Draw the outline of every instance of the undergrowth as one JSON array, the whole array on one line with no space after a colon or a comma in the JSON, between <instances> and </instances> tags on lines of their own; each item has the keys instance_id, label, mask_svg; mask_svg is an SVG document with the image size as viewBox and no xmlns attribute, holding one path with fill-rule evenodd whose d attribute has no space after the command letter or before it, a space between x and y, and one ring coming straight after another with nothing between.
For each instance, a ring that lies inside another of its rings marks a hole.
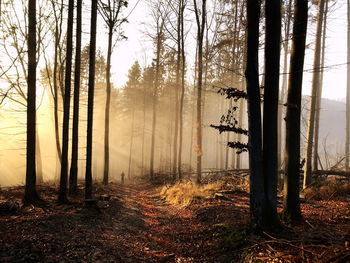
<instances>
[{"instance_id":1,"label":"undergrowth","mask_svg":"<svg viewBox=\"0 0 350 263\"><path fill-rule=\"evenodd\" d=\"M314 185L310 187L305 189L304 192L305 198L311 200L324 200L331 199L336 197L345 196L350 194L350 185L349 181L339 180L333 178L331 179L327 179L315 184Z\"/></svg>"},{"instance_id":2,"label":"undergrowth","mask_svg":"<svg viewBox=\"0 0 350 263\"><path fill-rule=\"evenodd\" d=\"M249 248L251 244L252 240L258 239L258 237L249 232L247 229L236 228L222 224L214 224L214 230L218 239L218 247L222 250L224 258L220 261L227 262L239 262L251 262L253 256Z\"/></svg>"},{"instance_id":3,"label":"undergrowth","mask_svg":"<svg viewBox=\"0 0 350 263\"><path fill-rule=\"evenodd\" d=\"M221 188L222 183L217 182L203 185L199 185L190 181L185 183L177 183L171 186L169 185L164 186L161 191L161 196L169 203L174 205L187 206L192 200L199 199L208 199L213 197L215 193Z\"/></svg>"}]
</instances>

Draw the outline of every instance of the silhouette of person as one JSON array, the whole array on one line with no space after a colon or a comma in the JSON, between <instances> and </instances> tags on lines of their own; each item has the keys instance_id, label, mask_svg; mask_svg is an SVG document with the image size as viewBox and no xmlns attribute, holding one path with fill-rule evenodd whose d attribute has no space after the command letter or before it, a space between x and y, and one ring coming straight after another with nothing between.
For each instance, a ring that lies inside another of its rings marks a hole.
<instances>
[{"instance_id":1,"label":"silhouette of person","mask_svg":"<svg viewBox=\"0 0 350 263\"><path fill-rule=\"evenodd\" d=\"M121 176L121 181L123 185L124 183L124 178L125 176L124 171L122 171Z\"/></svg>"}]
</instances>

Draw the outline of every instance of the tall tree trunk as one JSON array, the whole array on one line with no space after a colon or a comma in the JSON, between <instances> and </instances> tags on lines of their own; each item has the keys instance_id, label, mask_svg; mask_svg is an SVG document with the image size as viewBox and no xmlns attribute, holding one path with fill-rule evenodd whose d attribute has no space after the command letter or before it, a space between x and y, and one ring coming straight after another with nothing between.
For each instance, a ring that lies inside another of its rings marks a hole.
<instances>
[{"instance_id":1,"label":"tall tree trunk","mask_svg":"<svg viewBox=\"0 0 350 263\"><path fill-rule=\"evenodd\" d=\"M62 159L61 168L60 183L58 200L63 203L67 202L67 188L68 166L68 153L69 131L70 102L71 82L72 53L73 43L72 44L73 32L73 24L74 4L74 0L69 0L68 12L67 29L67 37L66 58L65 81L64 103L63 120L62 143Z\"/></svg>"},{"instance_id":2,"label":"tall tree trunk","mask_svg":"<svg viewBox=\"0 0 350 263\"><path fill-rule=\"evenodd\" d=\"M281 0L267 0L265 6L266 25L265 44L265 63L264 104L263 112L264 116L263 127L263 168L264 178L266 207L265 212L265 225L269 224L274 225L279 224L277 214L277 188L278 166L278 153L277 149L278 143L278 136L277 132L278 116L279 88L280 49L281 27Z\"/></svg>"},{"instance_id":3,"label":"tall tree trunk","mask_svg":"<svg viewBox=\"0 0 350 263\"><path fill-rule=\"evenodd\" d=\"M157 30L159 31L157 32L156 65L156 69L154 87L153 95L152 108L152 113L153 117L152 122L152 133L151 144L150 165L150 178L153 179L154 177L154 162L155 142L156 124L157 116L156 109L159 84L160 72L160 65L161 47L162 43L163 31L164 21L162 21L160 26L159 24Z\"/></svg>"},{"instance_id":4,"label":"tall tree trunk","mask_svg":"<svg viewBox=\"0 0 350 263\"><path fill-rule=\"evenodd\" d=\"M249 138L248 144L249 148L250 183L250 208L251 224L253 228L258 229L263 226L263 213L265 208L264 183L262 163L262 141L261 118L260 95L258 63L259 30L260 6L260 2L255 0L247 0L247 62L245 74L247 84L248 104L248 116Z\"/></svg>"},{"instance_id":5,"label":"tall tree trunk","mask_svg":"<svg viewBox=\"0 0 350 263\"><path fill-rule=\"evenodd\" d=\"M282 156L282 134L283 130L282 127L283 127L285 123L283 120L284 119L283 112L283 105L285 104L285 100L287 87L287 77L288 75L286 74L288 70L288 58L289 46L290 24L292 17L291 11L292 5L292 0L289 0L287 8L287 12L285 14L286 23L285 28L285 32L283 46L284 57L283 60L283 70L282 85L279 103L278 112L278 169L281 169L282 162L281 161L283 157ZM278 186L279 184L282 188L282 179L280 175L278 175L278 180L279 178Z\"/></svg>"},{"instance_id":6,"label":"tall tree trunk","mask_svg":"<svg viewBox=\"0 0 350 263\"><path fill-rule=\"evenodd\" d=\"M345 141L345 169L347 170L349 169L350 159L350 66L348 63L347 66L347 84L346 105L346 120ZM347 53L347 61L350 61L350 4L348 0L347 2Z\"/></svg>"},{"instance_id":7,"label":"tall tree trunk","mask_svg":"<svg viewBox=\"0 0 350 263\"><path fill-rule=\"evenodd\" d=\"M131 177L131 170L132 154L133 143L134 135L134 113L135 115L134 111L135 111L133 107L132 114L132 123L130 137L131 135L130 142L129 156L128 171L128 178L130 181Z\"/></svg>"},{"instance_id":8,"label":"tall tree trunk","mask_svg":"<svg viewBox=\"0 0 350 263\"><path fill-rule=\"evenodd\" d=\"M27 86L28 84L27 111L27 132L26 167L26 181L24 199L24 203L31 203L39 198L36 189L36 160L35 156L36 136L36 67L36 0L29 0L28 3L28 70Z\"/></svg>"},{"instance_id":9,"label":"tall tree trunk","mask_svg":"<svg viewBox=\"0 0 350 263\"><path fill-rule=\"evenodd\" d=\"M293 220L297 220L301 219L301 214L299 194L300 174L300 129L301 107L301 102L302 84L304 64L305 48L306 35L307 31L308 9L308 0L296 0L294 6L294 19L290 63L290 72L288 82L287 110L286 115L286 141L285 162L286 172L285 170L284 191L284 195L283 214L286 219Z\"/></svg>"},{"instance_id":10,"label":"tall tree trunk","mask_svg":"<svg viewBox=\"0 0 350 263\"><path fill-rule=\"evenodd\" d=\"M176 179L176 175L178 151L178 141L179 119L179 92L180 81L181 49L181 37L180 12L181 4L179 1L179 7L177 21L177 40L176 38L177 46L177 51L176 70L176 74L175 95L175 125L174 130L173 151L173 167L172 171L173 177L173 181L177 180Z\"/></svg>"},{"instance_id":11,"label":"tall tree trunk","mask_svg":"<svg viewBox=\"0 0 350 263\"><path fill-rule=\"evenodd\" d=\"M57 16L56 9L55 10L57 2L53 0L51 0L51 4L54 11L55 21L55 32L54 57L53 80L53 89L54 111L54 120L55 136L56 148L59 162L61 165L62 157L61 148L59 134L59 127L58 106L58 76L59 72L58 65L58 58L60 54L60 41L62 33L62 24L63 4L63 0L61 0L60 16Z\"/></svg>"},{"instance_id":12,"label":"tall tree trunk","mask_svg":"<svg viewBox=\"0 0 350 263\"><path fill-rule=\"evenodd\" d=\"M94 97L95 75L95 65L96 43L96 38L97 16L97 1L91 1L91 16L90 39L89 62L89 71L88 94L88 102L87 125L87 134L86 163L85 186L85 199L92 199L92 170L91 172L92 166L92 144L93 122L93 109Z\"/></svg>"},{"instance_id":13,"label":"tall tree trunk","mask_svg":"<svg viewBox=\"0 0 350 263\"><path fill-rule=\"evenodd\" d=\"M323 82L323 78L325 55L326 34L327 28L327 24L328 4L328 0L326 0L324 14L322 38L322 39L321 62L319 86L316 98L315 120L314 152L313 159L313 168L314 170L318 170L318 166L319 156L318 152L319 134L319 128L320 120L321 106L322 94Z\"/></svg>"},{"instance_id":14,"label":"tall tree trunk","mask_svg":"<svg viewBox=\"0 0 350 263\"><path fill-rule=\"evenodd\" d=\"M198 55L198 66L197 89L197 146L197 183L201 183L201 178L202 156L202 86L203 64L203 41L204 31L206 23L206 0L202 0L202 5L201 10L198 10L196 0L194 0L196 20L197 22L197 33Z\"/></svg>"},{"instance_id":15,"label":"tall tree trunk","mask_svg":"<svg viewBox=\"0 0 350 263\"><path fill-rule=\"evenodd\" d=\"M308 126L307 139L307 146L305 159L306 161L305 166L304 177L303 188L305 188L311 183L312 161L312 154L314 135L314 126L315 114L316 98L318 93L320 78L320 63L321 43L322 25L323 21L324 5L325 0L319 0L318 15L317 20L316 41L314 57L314 69L312 81L312 87L310 101L310 106Z\"/></svg>"},{"instance_id":16,"label":"tall tree trunk","mask_svg":"<svg viewBox=\"0 0 350 263\"><path fill-rule=\"evenodd\" d=\"M78 135L79 121L79 108L80 86L80 79L81 57L81 36L82 14L82 0L77 0L77 15L76 38L76 48L75 61L74 84L74 97L73 116L73 120L72 143L72 151L70 172L69 183L69 191L71 195L77 192L78 165L78 141L79 133Z\"/></svg>"},{"instance_id":17,"label":"tall tree trunk","mask_svg":"<svg viewBox=\"0 0 350 263\"><path fill-rule=\"evenodd\" d=\"M195 60L194 77L193 84L192 103L191 123L192 124L191 128L190 147L189 164L192 169L192 156L194 148L193 142L194 136L194 128L193 123L194 125L194 119L195 105L194 101L196 93L196 83L198 64L198 45L196 45Z\"/></svg>"},{"instance_id":18,"label":"tall tree trunk","mask_svg":"<svg viewBox=\"0 0 350 263\"><path fill-rule=\"evenodd\" d=\"M109 25L108 44L107 60L106 79L107 84L106 87L106 96L105 117L105 127L104 148L104 173L103 182L104 184L108 184L109 170L109 124L110 104L111 88L110 77L111 59L112 47L113 27Z\"/></svg>"},{"instance_id":19,"label":"tall tree trunk","mask_svg":"<svg viewBox=\"0 0 350 263\"><path fill-rule=\"evenodd\" d=\"M184 35L184 8L185 10L184 0L180 0L181 7L180 8L180 28L181 36L180 34L181 42L181 88L179 116L179 148L178 155L179 153L178 162L178 167L179 179L181 182L182 178L182 155L183 133L183 108L184 104L185 84L185 56Z\"/></svg>"},{"instance_id":20,"label":"tall tree trunk","mask_svg":"<svg viewBox=\"0 0 350 263\"><path fill-rule=\"evenodd\" d=\"M145 175L144 174L144 153L145 137L145 133L146 115L146 85L143 85L143 94L144 92L143 101L143 119L142 136L142 141L141 152L142 150L141 159L141 176Z\"/></svg>"}]
</instances>

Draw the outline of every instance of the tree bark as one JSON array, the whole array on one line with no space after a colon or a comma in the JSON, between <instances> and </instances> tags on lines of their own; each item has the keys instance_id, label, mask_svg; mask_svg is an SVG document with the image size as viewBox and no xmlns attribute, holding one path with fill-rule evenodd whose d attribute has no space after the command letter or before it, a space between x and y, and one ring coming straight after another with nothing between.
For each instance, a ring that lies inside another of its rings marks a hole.
<instances>
[{"instance_id":1,"label":"tree bark","mask_svg":"<svg viewBox=\"0 0 350 263\"><path fill-rule=\"evenodd\" d=\"M103 182L106 186L108 184L109 174L109 124L110 104L111 88L110 77L111 59L112 47L113 27L115 26L109 26L108 43L107 59L106 80L107 83L106 88L106 96L105 117L105 126L104 147L104 173Z\"/></svg>"},{"instance_id":2,"label":"tree bark","mask_svg":"<svg viewBox=\"0 0 350 263\"><path fill-rule=\"evenodd\" d=\"M35 156L36 138L36 73L36 0L29 0L28 3L28 68L28 74L27 83L28 87L27 104L27 132L26 167L26 181L24 198L24 202L26 204L35 202L39 197L36 190L36 160Z\"/></svg>"},{"instance_id":3,"label":"tree bark","mask_svg":"<svg viewBox=\"0 0 350 263\"><path fill-rule=\"evenodd\" d=\"M197 89L197 137L197 150L196 148L197 154L197 183L201 183L201 177L202 155L202 97L202 86L203 64L203 42L204 30L206 23L206 0L202 0L202 6L200 11L197 7L197 2L198 1L194 0L195 13L196 17L197 27L197 34L198 56L198 66Z\"/></svg>"},{"instance_id":4,"label":"tree bark","mask_svg":"<svg viewBox=\"0 0 350 263\"><path fill-rule=\"evenodd\" d=\"M325 54L326 35L327 27L327 22L328 4L328 0L326 0L324 14L322 38L321 60L321 69L320 75L319 86L316 98L315 117L315 132L314 147L313 164L313 168L314 170L318 170L319 155L318 153L319 133L320 116L321 110L322 91L323 87L323 78Z\"/></svg>"},{"instance_id":5,"label":"tree bark","mask_svg":"<svg viewBox=\"0 0 350 263\"><path fill-rule=\"evenodd\" d=\"M62 143L62 157L61 168L60 183L58 200L63 203L67 202L67 188L68 166L68 153L69 131L70 102L71 82L72 53L73 43L72 44L73 32L73 24L74 4L74 0L69 0L68 12L67 29L67 37L66 58L65 81L64 103L63 120Z\"/></svg>"},{"instance_id":6,"label":"tree bark","mask_svg":"<svg viewBox=\"0 0 350 263\"><path fill-rule=\"evenodd\" d=\"M308 123L307 142L307 146L305 160L306 160L305 167L304 177L303 188L305 188L311 183L312 161L312 154L314 134L315 111L317 94L319 89L320 79L320 63L321 43L322 25L323 21L324 5L325 0L319 0L319 4L317 22L316 36L316 40L314 58L314 68L312 82L312 87L310 101L309 119Z\"/></svg>"},{"instance_id":7,"label":"tree bark","mask_svg":"<svg viewBox=\"0 0 350 263\"><path fill-rule=\"evenodd\" d=\"M91 2L91 16L90 39L89 62L89 71L88 94L88 103L87 130L86 163L85 186L85 199L92 199L92 170L91 172L92 166L92 146L93 124L93 106L94 102L95 70L96 39L97 15L97 0Z\"/></svg>"},{"instance_id":8,"label":"tree bark","mask_svg":"<svg viewBox=\"0 0 350 263\"><path fill-rule=\"evenodd\" d=\"M74 84L74 97L73 116L73 120L72 143L72 151L70 172L69 183L69 193L73 194L77 193L78 165L78 140L79 136L78 132L79 124L79 108L80 86L80 80L81 58L81 37L82 15L82 0L77 0L77 15L76 38L76 48L75 61Z\"/></svg>"},{"instance_id":9,"label":"tree bark","mask_svg":"<svg viewBox=\"0 0 350 263\"><path fill-rule=\"evenodd\" d=\"M264 95L264 103L263 114L264 118L263 125L263 166L266 206L264 224L274 225L279 224L277 213L277 189L278 167L278 152L277 148L278 144L278 109L279 95L280 49L281 27L281 0L267 0L265 6L266 25L265 44L265 72Z\"/></svg>"},{"instance_id":10,"label":"tree bark","mask_svg":"<svg viewBox=\"0 0 350 263\"><path fill-rule=\"evenodd\" d=\"M264 183L262 163L262 139L261 118L260 95L258 61L259 33L260 1L252 0L247 0L247 62L245 74L247 83L248 105L248 116L249 138L248 144L249 150L250 182L250 208L251 224L254 229L259 229L263 227L263 213L265 209Z\"/></svg>"},{"instance_id":11,"label":"tree bark","mask_svg":"<svg viewBox=\"0 0 350 263\"><path fill-rule=\"evenodd\" d=\"M129 155L128 172L128 178L130 181L131 177L131 170L132 154L133 143L134 135L134 109L133 107L132 114L132 122L131 131L130 135L131 133L130 144Z\"/></svg>"},{"instance_id":12,"label":"tree bark","mask_svg":"<svg viewBox=\"0 0 350 263\"><path fill-rule=\"evenodd\" d=\"M180 34L181 42L181 90L180 99L179 120L179 148L178 155L179 153L178 162L178 167L179 179L181 182L182 178L182 155L183 133L183 108L184 104L185 84L185 54L184 33L184 13L185 7L184 0L180 0L180 28L181 36Z\"/></svg>"},{"instance_id":13,"label":"tree bark","mask_svg":"<svg viewBox=\"0 0 350 263\"><path fill-rule=\"evenodd\" d=\"M295 220L300 220L301 218L300 200L299 195L300 171L300 129L301 107L301 101L302 83L304 63L306 34L307 32L308 8L308 0L296 0L294 6L294 15L293 34L291 50L290 67L290 72L288 82L287 109L286 116L286 140L285 163L286 170L284 184L284 195L283 214L286 219Z\"/></svg>"},{"instance_id":14,"label":"tree bark","mask_svg":"<svg viewBox=\"0 0 350 263\"><path fill-rule=\"evenodd\" d=\"M153 114L152 123L152 133L151 144L150 165L150 176L151 180L154 179L154 163L155 141L156 125L157 117L156 108L157 102L158 90L160 74L160 64L161 48L163 36L164 19L159 26L158 24L157 27L157 35L156 56L156 67L155 78L153 95L152 108L152 116Z\"/></svg>"},{"instance_id":15,"label":"tree bark","mask_svg":"<svg viewBox=\"0 0 350 263\"><path fill-rule=\"evenodd\" d=\"M284 60L283 67L283 72L282 85L279 104L278 111L278 169L281 169L282 162L281 161L283 157L282 156L282 140L283 126L285 125L283 113L283 106L285 103L287 84L288 59L290 30L290 25L292 17L291 11L292 5L292 0L289 0L285 17L286 20L284 40L283 45L284 55L283 62ZM278 179L279 179L278 185L282 188L282 179L279 175Z\"/></svg>"},{"instance_id":16,"label":"tree bark","mask_svg":"<svg viewBox=\"0 0 350 263\"><path fill-rule=\"evenodd\" d=\"M346 121L345 142L345 169L349 171L350 159L350 66L348 63L347 65L347 84L346 105ZM350 59L350 4L348 0L347 2L347 60L349 63Z\"/></svg>"}]
</instances>

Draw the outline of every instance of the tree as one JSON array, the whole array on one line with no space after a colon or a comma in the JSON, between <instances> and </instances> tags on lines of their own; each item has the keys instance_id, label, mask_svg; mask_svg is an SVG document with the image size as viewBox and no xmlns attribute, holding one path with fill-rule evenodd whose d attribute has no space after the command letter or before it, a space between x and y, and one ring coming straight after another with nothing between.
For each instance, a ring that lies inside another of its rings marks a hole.
<instances>
[{"instance_id":1,"label":"tree","mask_svg":"<svg viewBox=\"0 0 350 263\"><path fill-rule=\"evenodd\" d=\"M197 57L198 55L197 90L197 121L196 126L197 132L196 137L197 167L197 183L201 183L201 177L202 155L202 97L203 63L203 43L204 31L206 23L206 0L202 0L202 5L200 10L197 5L197 0L193 0L194 4L194 10L196 18L197 30L197 39L196 37L198 48L198 52Z\"/></svg>"},{"instance_id":2,"label":"tree","mask_svg":"<svg viewBox=\"0 0 350 263\"><path fill-rule=\"evenodd\" d=\"M161 73L161 58L163 54L164 46L163 48L164 38L164 30L165 20L163 12L161 8L161 4L157 4L154 8L153 17L156 23L156 31L154 39L156 47L155 70L155 77L153 90L152 107L152 133L151 142L150 165L150 178L153 179L154 177L154 163L155 141L156 128L157 118L157 110L156 112L157 103L159 88Z\"/></svg>"},{"instance_id":3,"label":"tree","mask_svg":"<svg viewBox=\"0 0 350 263\"><path fill-rule=\"evenodd\" d=\"M265 225L268 221L272 226L278 224L277 209L277 192L278 162L278 152L277 148L278 144L278 113L279 91L279 79L280 57L281 20L281 0L267 0L265 4L265 17L266 24L265 45L265 71L264 94L264 103L263 114L264 118L263 125L263 167L266 203L265 212Z\"/></svg>"},{"instance_id":4,"label":"tree","mask_svg":"<svg viewBox=\"0 0 350 263\"><path fill-rule=\"evenodd\" d=\"M182 157L183 135L183 111L184 105L185 85L186 63L185 50L185 46L184 23L184 13L187 2L186 0L180 0L179 3L179 20L180 28L179 26L180 35L179 35L181 42L180 46L181 54L181 90L180 94L179 117L179 136L178 167L179 179L181 182L182 178Z\"/></svg>"},{"instance_id":5,"label":"tree","mask_svg":"<svg viewBox=\"0 0 350 263\"><path fill-rule=\"evenodd\" d=\"M75 61L74 84L74 96L73 117L73 121L72 144L72 152L70 173L69 182L69 192L72 194L77 192L78 163L78 139L79 117L79 111L80 79L81 57L81 36L82 14L82 0L77 0L77 16L76 39L76 48Z\"/></svg>"},{"instance_id":6,"label":"tree","mask_svg":"<svg viewBox=\"0 0 350 263\"><path fill-rule=\"evenodd\" d=\"M85 185L85 199L91 199L92 197L92 145L93 120L93 104L94 100L95 70L96 41L97 16L97 1L91 1L91 14L90 37L89 60L89 70L88 93L88 104L87 127L87 134L86 157L86 162Z\"/></svg>"},{"instance_id":7,"label":"tree","mask_svg":"<svg viewBox=\"0 0 350 263\"><path fill-rule=\"evenodd\" d=\"M131 177L131 171L132 153L134 137L135 115L135 104L137 104L139 100L139 96L141 95L140 87L141 75L141 69L139 64L137 60L133 65L129 71L128 76L128 80L126 84L125 91L127 96L126 101L126 105L131 111L131 117L132 115L131 121L130 144L129 153L128 176L129 180Z\"/></svg>"},{"instance_id":8,"label":"tree","mask_svg":"<svg viewBox=\"0 0 350 263\"><path fill-rule=\"evenodd\" d=\"M69 130L70 103L71 83L71 69L72 65L73 31L73 22L74 4L74 0L69 0L68 12L67 29L67 38L66 57L65 80L64 104L63 119L62 144L62 157L61 168L60 183L58 200L63 203L67 202L67 189L68 167L68 152Z\"/></svg>"},{"instance_id":9,"label":"tree","mask_svg":"<svg viewBox=\"0 0 350 263\"><path fill-rule=\"evenodd\" d=\"M296 0L294 4L294 18L290 63L290 72L288 82L287 108L286 117L286 141L285 162L286 172L285 170L284 191L283 215L285 219L294 220L301 220L301 214L299 194L300 172L300 129L301 107L301 98L303 74L305 50L305 45L307 29L308 11L308 0Z\"/></svg>"},{"instance_id":10,"label":"tree","mask_svg":"<svg viewBox=\"0 0 350 263\"><path fill-rule=\"evenodd\" d=\"M320 65L321 43L321 39L323 19L324 8L324 4L325 0L319 0L317 21L316 38L314 58L314 68L312 80L312 87L310 101L309 119L308 123L307 142L307 146L305 160L306 160L305 165L304 177L303 188L305 188L311 183L312 161L312 153L314 136L315 118L315 111L316 105L317 95L319 91L320 81Z\"/></svg>"},{"instance_id":11,"label":"tree","mask_svg":"<svg viewBox=\"0 0 350 263\"><path fill-rule=\"evenodd\" d=\"M28 3L28 75L27 79L28 87L27 110L27 141L26 164L26 180L24 200L25 203L31 203L39 199L36 189L36 167L35 156L36 134L36 62L36 0L29 0Z\"/></svg>"},{"instance_id":12,"label":"tree","mask_svg":"<svg viewBox=\"0 0 350 263\"><path fill-rule=\"evenodd\" d=\"M324 68L325 54L326 36L327 26L328 4L329 0L326 0L325 6L323 23L322 36L321 61L320 67L321 73L320 75L319 86L316 98L315 115L315 125L314 146L313 165L313 169L318 171L319 153L318 155L319 135L319 126L320 122L321 104L322 97L323 79Z\"/></svg>"},{"instance_id":13,"label":"tree","mask_svg":"<svg viewBox=\"0 0 350 263\"><path fill-rule=\"evenodd\" d=\"M286 74L288 70L288 60L290 31L290 26L292 19L292 8L293 0L285 1L284 0L285 4L286 12L284 12L284 38L282 46L284 55L283 58L283 70L282 85L281 89L279 106L278 111L278 148L278 169L281 169L282 162L281 161L283 157L282 154L282 128L285 123L284 121L283 106L285 103L286 97L287 83L287 79L288 75ZM279 184L281 188L283 186Z\"/></svg>"},{"instance_id":14,"label":"tree","mask_svg":"<svg viewBox=\"0 0 350 263\"><path fill-rule=\"evenodd\" d=\"M113 49L113 35L117 28L121 26L122 23L126 21L126 19L121 19L119 17L123 7L127 7L129 1L121 0L108 0L106 4L104 1L97 1L99 8L98 7L99 12L102 16L108 28L108 42L107 57L106 80L106 96L105 119L105 129L104 152L104 170L103 183L108 185L109 169L109 119L110 108L111 88L110 77L111 61L111 57Z\"/></svg>"},{"instance_id":15,"label":"tree","mask_svg":"<svg viewBox=\"0 0 350 263\"><path fill-rule=\"evenodd\" d=\"M349 169L350 159L350 66L348 62L347 67L347 85L346 106L346 122L345 141L345 169ZM347 61L350 61L350 4L348 0L347 3Z\"/></svg>"},{"instance_id":16,"label":"tree","mask_svg":"<svg viewBox=\"0 0 350 263\"><path fill-rule=\"evenodd\" d=\"M262 219L264 208L265 199L264 192L264 182L262 164L262 139L261 120L260 97L258 71L258 57L259 35L260 1L248 0L247 3L247 62L245 74L247 84L248 106L248 116L249 138L248 142L249 152L250 180L250 201L251 223L253 228L261 228L263 224Z\"/></svg>"}]
</instances>

